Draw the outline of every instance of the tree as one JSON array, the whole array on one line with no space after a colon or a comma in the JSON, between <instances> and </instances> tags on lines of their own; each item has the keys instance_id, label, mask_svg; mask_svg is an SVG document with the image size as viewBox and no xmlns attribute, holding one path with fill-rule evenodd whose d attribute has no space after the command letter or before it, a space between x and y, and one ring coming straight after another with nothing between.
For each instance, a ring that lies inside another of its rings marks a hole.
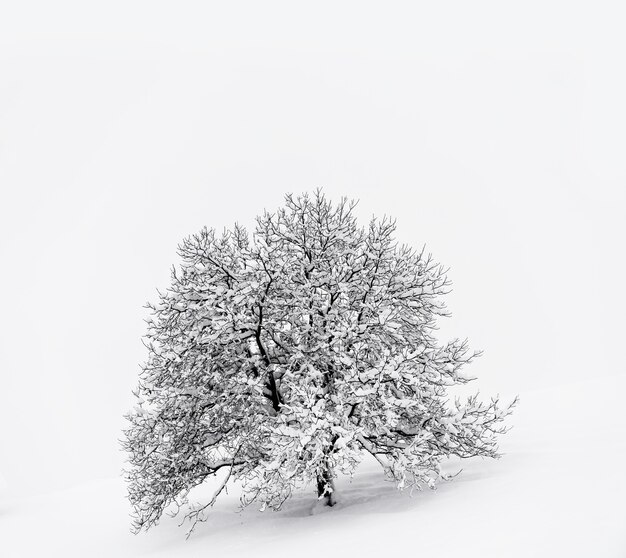
<instances>
[{"instance_id":1,"label":"tree","mask_svg":"<svg viewBox=\"0 0 626 558\"><path fill-rule=\"evenodd\" d=\"M367 227L358 227L354 214L356 202L343 199L335 206L318 190L314 195L286 196L285 208L259 216L252 236L238 225L219 236L207 227L179 244L180 266L172 271L171 286L150 309L146 341L149 356L141 371L135 408L129 415L123 446L129 454L128 482L136 532L156 524L167 506L186 506L190 490L213 475L222 478L214 497L202 507L187 508L186 515L194 527L231 479L239 479L243 485L242 503L278 509L296 489L314 483L320 500L331 506L335 503L334 479L339 472L350 476L365 454L370 453L399 488L431 486L444 477L439 465L448 455L498 457L497 436L506 430L502 422L513 406L500 406L497 398L483 404L477 396L451 401L446 389L472 380L462 370L478 354L469 352L466 341L455 340L440 346L433 334L437 317L447 315L441 298L450 288L445 271L431 256L394 242L395 221L372 219Z\"/></svg>"}]
</instances>

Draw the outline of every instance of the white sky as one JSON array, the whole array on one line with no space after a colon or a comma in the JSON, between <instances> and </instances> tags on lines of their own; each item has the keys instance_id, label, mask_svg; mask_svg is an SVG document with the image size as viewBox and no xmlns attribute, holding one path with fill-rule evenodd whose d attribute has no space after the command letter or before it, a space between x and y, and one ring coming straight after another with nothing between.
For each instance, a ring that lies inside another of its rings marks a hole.
<instances>
[{"instance_id":1,"label":"white sky","mask_svg":"<svg viewBox=\"0 0 626 558\"><path fill-rule=\"evenodd\" d=\"M441 334L466 337L486 355L472 367L486 395L498 391L505 394L587 378L592 391L602 385L602 377L625 370L621 354L625 316L624 211L626 199L626 44L621 3L523 2L310 3L306 9L298 3L124 2L0 3L0 227L2 313L0 321L0 469L12 489L46 488L119 473L122 457L116 445L142 358L143 304L167 285L178 241L203 226L251 225L255 214L281 205L283 194L323 187L330 197L359 197L361 216L389 214L398 218L398 239L417 246L425 244L450 270L455 289L448 302L453 314Z\"/></svg>"}]
</instances>

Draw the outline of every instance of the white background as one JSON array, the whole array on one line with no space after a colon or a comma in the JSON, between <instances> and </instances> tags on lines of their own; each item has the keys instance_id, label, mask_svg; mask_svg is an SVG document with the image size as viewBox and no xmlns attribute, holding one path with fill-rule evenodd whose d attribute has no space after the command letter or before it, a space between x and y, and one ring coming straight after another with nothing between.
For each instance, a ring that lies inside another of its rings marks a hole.
<instances>
[{"instance_id":1,"label":"white background","mask_svg":"<svg viewBox=\"0 0 626 558\"><path fill-rule=\"evenodd\" d=\"M626 38L620 2L383 2L377 3L39 2L0 2L0 435L0 470L10 491L47 490L87 480L118 475L123 460L117 442L142 358L143 304L167 285L178 241L203 226L252 225L255 214L279 207L286 192L304 192L322 186L329 197L360 197L359 214L365 222L373 214L397 217L399 241L426 247L449 268L455 289L448 302L453 315L441 329L442 337L465 336L486 354L472 366L484 392L508 394L575 381L586 381L591 398L615 374L623 373L626 168Z\"/></svg>"}]
</instances>

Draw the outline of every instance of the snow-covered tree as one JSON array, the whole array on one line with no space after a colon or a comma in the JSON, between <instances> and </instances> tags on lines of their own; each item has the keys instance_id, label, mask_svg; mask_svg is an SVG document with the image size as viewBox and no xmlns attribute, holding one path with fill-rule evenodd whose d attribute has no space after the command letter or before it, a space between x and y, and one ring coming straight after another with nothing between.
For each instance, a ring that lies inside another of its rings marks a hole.
<instances>
[{"instance_id":1,"label":"snow-covered tree","mask_svg":"<svg viewBox=\"0 0 626 558\"><path fill-rule=\"evenodd\" d=\"M450 286L444 269L425 253L394 242L394 221L372 219L367 227L359 227L353 214L356 203L343 199L335 206L319 191L312 195L286 196L285 207L259 217L252 235L238 225L219 236L207 227L179 245L180 266L173 269L171 285L152 306L145 343L150 353L140 375L137 398L123 442L130 464L126 471L136 531L155 525L167 506L182 507L194 526L232 478L241 481L242 503L277 509L299 488L314 483L319 499L332 506L335 502L334 479L339 472L351 476L365 454L371 454L398 487L432 487L443 475L439 466L445 457L498 457L497 435L506 430L502 421L513 405L500 406L496 397L485 403L473 396L463 401L449 398L447 388L470 381L463 368L478 354L469 352L466 342L457 340L440 345L433 335L437 318L447 314L441 298ZM187 507L189 491L212 476L220 478L215 496L201 507Z\"/></svg>"}]
</instances>

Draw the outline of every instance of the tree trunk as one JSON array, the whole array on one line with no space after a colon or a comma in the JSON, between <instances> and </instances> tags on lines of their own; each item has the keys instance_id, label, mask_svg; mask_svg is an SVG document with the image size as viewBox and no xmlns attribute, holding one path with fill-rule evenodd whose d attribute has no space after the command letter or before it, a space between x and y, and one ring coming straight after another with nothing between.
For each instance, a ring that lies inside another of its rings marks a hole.
<instances>
[{"instance_id":1,"label":"tree trunk","mask_svg":"<svg viewBox=\"0 0 626 558\"><path fill-rule=\"evenodd\" d=\"M332 470L327 466L321 473L317 475L317 485L318 499L323 499L324 504L331 507L335 505L336 501L334 491L335 491L334 482L332 476Z\"/></svg>"}]
</instances>

